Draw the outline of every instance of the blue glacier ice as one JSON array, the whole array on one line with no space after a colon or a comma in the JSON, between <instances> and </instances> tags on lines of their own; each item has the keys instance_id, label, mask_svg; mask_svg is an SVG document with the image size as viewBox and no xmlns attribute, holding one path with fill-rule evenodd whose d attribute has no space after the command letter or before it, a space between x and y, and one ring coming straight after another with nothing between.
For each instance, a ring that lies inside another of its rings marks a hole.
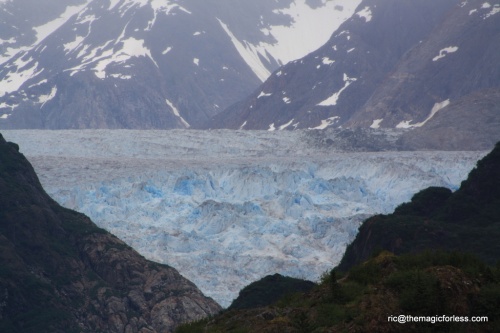
<instances>
[{"instance_id":1,"label":"blue glacier ice","mask_svg":"<svg viewBox=\"0 0 500 333\"><path fill-rule=\"evenodd\" d=\"M390 212L399 204L409 200L414 193L429 186L444 186L455 190L485 152L352 152L312 146L304 138L304 132L177 131L5 131L4 137L20 144L21 150L33 164L47 192L62 205L83 212L99 225L121 238L147 258L173 266L223 306L228 306L243 286L266 275L274 273L315 280L338 263L348 243L352 241L362 220L373 214Z\"/></svg>"}]
</instances>

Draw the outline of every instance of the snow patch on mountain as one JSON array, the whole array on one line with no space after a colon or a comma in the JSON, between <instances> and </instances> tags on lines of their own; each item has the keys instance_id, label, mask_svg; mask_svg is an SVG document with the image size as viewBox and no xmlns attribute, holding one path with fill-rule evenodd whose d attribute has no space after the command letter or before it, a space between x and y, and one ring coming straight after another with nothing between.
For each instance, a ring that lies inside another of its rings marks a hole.
<instances>
[{"instance_id":1,"label":"snow patch on mountain","mask_svg":"<svg viewBox=\"0 0 500 333\"><path fill-rule=\"evenodd\" d=\"M406 129L410 128L421 127L427 123L428 121L434 117L436 113L450 104L450 100L448 99L446 100L441 102L435 103L429 115L426 119L421 122L411 125L412 120L408 120L402 121L395 127L401 129L406 128Z\"/></svg>"},{"instance_id":2,"label":"snow patch on mountain","mask_svg":"<svg viewBox=\"0 0 500 333\"><path fill-rule=\"evenodd\" d=\"M43 71L43 69L38 70L38 63L32 57L27 60L23 60L24 56L19 56L17 60L13 63L16 67L16 71L10 72L6 75L5 79L1 81L0 90L0 97L12 92L16 91L27 81L37 75Z\"/></svg>"},{"instance_id":3,"label":"snow patch on mountain","mask_svg":"<svg viewBox=\"0 0 500 333\"><path fill-rule=\"evenodd\" d=\"M115 8L116 6L121 0L109 0L110 4L109 5L108 10L111 10Z\"/></svg>"},{"instance_id":4,"label":"snow patch on mountain","mask_svg":"<svg viewBox=\"0 0 500 333\"><path fill-rule=\"evenodd\" d=\"M109 49L105 52L99 57L100 59L94 67L95 74L98 78L103 79L106 77L106 67L113 63L123 63L133 57L147 57L153 62L156 67L158 67L158 65L151 55L151 51L144 45L144 40L139 40L132 37L119 41L123 44L121 50L117 52L113 49Z\"/></svg>"},{"instance_id":5,"label":"snow patch on mountain","mask_svg":"<svg viewBox=\"0 0 500 333\"><path fill-rule=\"evenodd\" d=\"M377 119L373 120L373 122L370 126L370 128L375 129L381 128L380 127L381 122L385 119L381 118L383 119Z\"/></svg>"},{"instance_id":6,"label":"snow patch on mountain","mask_svg":"<svg viewBox=\"0 0 500 333\"><path fill-rule=\"evenodd\" d=\"M63 44L63 46L66 52L69 53L75 50L82 42L85 38L82 36L76 36L74 41Z\"/></svg>"},{"instance_id":7,"label":"snow patch on mountain","mask_svg":"<svg viewBox=\"0 0 500 333\"><path fill-rule=\"evenodd\" d=\"M172 47L170 46L166 48L162 53L162 55L164 55L168 53L172 50Z\"/></svg>"},{"instance_id":8,"label":"snow patch on mountain","mask_svg":"<svg viewBox=\"0 0 500 333\"><path fill-rule=\"evenodd\" d=\"M414 127L420 127L424 125L431 119L435 116L436 113L450 104L450 100L448 99L446 100L441 102L435 103L428 117L423 121L419 123L414 125Z\"/></svg>"},{"instance_id":9,"label":"snow patch on mountain","mask_svg":"<svg viewBox=\"0 0 500 333\"><path fill-rule=\"evenodd\" d=\"M268 33L274 37L279 42L273 45L266 46L266 50L283 64L300 58L323 45L328 41L332 34L339 26L353 15L356 8L362 2L359 0L351 0L329 1L323 0L320 8L312 8L304 1L293 1L289 7L278 12L292 17L294 23L292 27L278 26L271 26ZM301 42L300 45L295 42L298 37Z\"/></svg>"},{"instance_id":10,"label":"snow patch on mountain","mask_svg":"<svg viewBox=\"0 0 500 333\"><path fill-rule=\"evenodd\" d=\"M151 30L155 23L157 18L158 13L163 13L166 15L171 15L173 14L173 10L176 9L180 10L188 14L193 14L185 8L176 3L173 2L168 0L151 0L150 5L153 10L154 14L152 20L148 22L148 27L144 30L148 31Z\"/></svg>"},{"instance_id":11,"label":"snow patch on mountain","mask_svg":"<svg viewBox=\"0 0 500 333\"><path fill-rule=\"evenodd\" d=\"M279 130L283 130L287 128L291 125L293 124L294 120L295 119L291 119L288 123L284 124L279 127Z\"/></svg>"},{"instance_id":12,"label":"snow patch on mountain","mask_svg":"<svg viewBox=\"0 0 500 333\"><path fill-rule=\"evenodd\" d=\"M263 91L261 91L259 95L258 94L257 99L264 97L267 97L272 96L272 93L266 93Z\"/></svg>"},{"instance_id":13,"label":"snow patch on mountain","mask_svg":"<svg viewBox=\"0 0 500 333\"><path fill-rule=\"evenodd\" d=\"M74 15L78 13L84 9L92 0L89 0L85 3L80 5L74 6L68 6L65 11L56 19L34 28L36 35L37 41L33 44L36 45L40 43L40 42L60 27L70 19Z\"/></svg>"},{"instance_id":14,"label":"snow patch on mountain","mask_svg":"<svg viewBox=\"0 0 500 333\"><path fill-rule=\"evenodd\" d=\"M173 103L167 99L166 98L166 103L170 108L176 117L178 117L182 123L185 127L186 128L190 128L190 124L181 116L179 110L175 107Z\"/></svg>"},{"instance_id":15,"label":"snow patch on mountain","mask_svg":"<svg viewBox=\"0 0 500 333\"><path fill-rule=\"evenodd\" d=\"M336 105L341 94L350 85L354 82L357 81L357 78L352 78L348 77L346 73L344 73L343 76L344 85L340 90L336 92L325 100L317 104L319 106L334 106Z\"/></svg>"},{"instance_id":16,"label":"snow patch on mountain","mask_svg":"<svg viewBox=\"0 0 500 333\"><path fill-rule=\"evenodd\" d=\"M259 54L254 46L248 43L244 44L240 42L230 30L228 26L223 22L217 18L221 26L227 34L231 40L240 55L245 61L252 70L257 77L263 82L270 76L270 72L262 62L259 57Z\"/></svg>"},{"instance_id":17,"label":"snow patch on mountain","mask_svg":"<svg viewBox=\"0 0 500 333\"><path fill-rule=\"evenodd\" d=\"M336 123L336 122L341 118L337 116L333 116L323 120L321 120L321 124L318 126L310 129L316 130L320 130L325 129L329 126L330 126Z\"/></svg>"},{"instance_id":18,"label":"snow patch on mountain","mask_svg":"<svg viewBox=\"0 0 500 333\"><path fill-rule=\"evenodd\" d=\"M449 46L451 47L447 47L440 50L438 56L437 56L432 59L434 62L445 57L448 54L456 52L458 49L458 47L456 46Z\"/></svg>"},{"instance_id":19,"label":"snow patch on mountain","mask_svg":"<svg viewBox=\"0 0 500 333\"><path fill-rule=\"evenodd\" d=\"M254 44L244 40L238 40L227 25L219 19L218 20L240 54L261 81L265 80L271 75L270 70L264 60L270 61L270 56L281 65L300 58L320 47L328 41L332 34L339 26L353 15L361 0L344 0L330 1L322 0L322 4L314 9L302 1L294 1L286 8L275 10L276 14L286 15L291 18L293 22L291 26L277 25L271 25L260 29L265 36L272 36L276 43L262 42Z\"/></svg>"},{"instance_id":20,"label":"snow patch on mountain","mask_svg":"<svg viewBox=\"0 0 500 333\"><path fill-rule=\"evenodd\" d=\"M239 127L239 131L240 130L244 129L245 125L246 127L247 121L246 121Z\"/></svg>"},{"instance_id":21,"label":"snow patch on mountain","mask_svg":"<svg viewBox=\"0 0 500 333\"><path fill-rule=\"evenodd\" d=\"M38 103L39 103L43 104L39 107L41 108L49 101L55 97L57 92L57 88L58 87L54 86L49 94L45 95L40 95L38 98Z\"/></svg>"},{"instance_id":22,"label":"snow patch on mountain","mask_svg":"<svg viewBox=\"0 0 500 333\"><path fill-rule=\"evenodd\" d=\"M361 18L364 18L366 22L367 22L371 21L372 17L372 13L370 8L371 7L367 6L362 9L362 10L357 12L356 15L357 15Z\"/></svg>"},{"instance_id":23,"label":"snow patch on mountain","mask_svg":"<svg viewBox=\"0 0 500 333\"><path fill-rule=\"evenodd\" d=\"M495 4L491 10L485 15L484 15L483 19L486 19L496 14L500 13L500 4Z\"/></svg>"},{"instance_id":24,"label":"snow patch on mountain","mask_svg":"<svg viewBox=\"0 0 500 333\"><path fill-rule=\"evenodd\" d=\"M322 59L322 63L325 65L330 65L336 62L334 61L336 60L332 60L327 57L323 57Z\"/></svg>"}]
</instances>

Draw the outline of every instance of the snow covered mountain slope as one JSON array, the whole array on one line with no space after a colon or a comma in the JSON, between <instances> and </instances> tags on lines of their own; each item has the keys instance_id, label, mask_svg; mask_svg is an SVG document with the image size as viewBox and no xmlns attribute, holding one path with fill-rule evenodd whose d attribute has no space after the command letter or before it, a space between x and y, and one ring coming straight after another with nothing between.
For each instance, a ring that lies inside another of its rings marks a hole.
<instances>
[{"instance_id":1,"label":"snow covered mountain slope","mask_svg":"<svg viewBox=\"0 0 500 333\"><path fill-rule=\"evenodd\" d=\"M0 0L0 65L19 52L28 50L32 47L37 44L67 21L73 15L83 8L90 0L15 0Z\"/></svg>"},{"instance_id":2,"label":"snow covered mountain slope","mask_svg":"<svg viewBox=\"0 0 500 333\"><path fill-rule=\"evenodd\" d=\"M55 31L33 47L18 53L0 66L0 128L186 128L198 126L228 106L248 95L279 66L307 54L324 44L335 29L352 15L359 0L286 0L282 1L208 0L120 0L96 1L90 2ZM6 3L20 11L25 8Z\"/></svg>"},{"instance_id":3,"label":"snow covered mountain slope","mask_svg":"<svg viewBox=\"0 0 500 333\"><path fill-rule=\"evenodd\" d=\"M456 189L484 152L350 152L339 149L335 142L326 144L316 131L285 131L280 133L245 131L93 131L2 131L6 139L20 143L21 150L30 160L49 194L63 205L85 213L99 225L111 231L150 259L172 265L222 305L227 306L243 286L266 275L276 273L315 280L338 263L347 245L356 234L360 222L369 215L390 212L420 189L433 185Z\"/></svg>"},{"instance_id":4,"label":"snow covered mountain slope","mask_svg":"<svg viewBox=\"0 0 500 333\"><path fill-rule=\"evenodd\" d=\"M235 104L216 116L208 127L219 128L276 130L285 129L338 127L389 128L401 128L416 129L432 124L434 116L454 107L453 103L470 95L480 99L491 100L500 85L500 1L467 0L423 1L364 0L356 10L355 14L340 27L323 47L301 59L292 62L279 69L249 97ZM468 141L474 141L476 135L483 138L461 149L472 149L487 140L489 150L500 137L500 128L496 120L496 135L484 136L481 129L491 126L491 122L481 122ZM448 128L457 127L453 136L461 136L460 131L469 122L476 123L474 102L468 105L468 117L459 117L464 123L448 123ZM492 103L488 114L498 119ZM437 133L436 137L445 135ZM461 108L465 105L462 99Z\"/></svg>"}]
</instances>

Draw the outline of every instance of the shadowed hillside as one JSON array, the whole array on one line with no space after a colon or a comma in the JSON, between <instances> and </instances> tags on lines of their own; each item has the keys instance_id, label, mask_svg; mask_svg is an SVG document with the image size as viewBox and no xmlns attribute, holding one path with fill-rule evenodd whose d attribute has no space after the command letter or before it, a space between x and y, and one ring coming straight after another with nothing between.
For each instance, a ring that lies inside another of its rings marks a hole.
<instances>
[{"instance_id":1,"label":"shadowed hillside","mask_svg":"<svg viewBox=\"0 0 500 333\"><path fill-rule=\"evenodd\" d=\"M411 202L403 204L397 208L393 214L374 216L363 223L355 240L348 247L338 269L346 270L370 257L374 251L387 250L398 254L433 249L456 250L473 253L493 265L500 257L500 144L497 144L493 151L477 163L477 167L471 172L468 178L455 193L443 188L429 188L420 192L413 197Z\"/></svg>"},{"instance_id":2,"label":"shadowed hillside","mask_svg":"<svg viewBox=\"0 0 500 333\"><path fill-rule=\"evenodd\" d=\"M202 318L217 313L220 309L219 305L202 294L194 284L184 278L173 268L148 261L117 238L96 226L84 215L61 207L46 194L29 162L18 152L19 148L15 143L6 142L0 134L0 332L170 332L180 323Z\"/></svg>"}]
</instances>

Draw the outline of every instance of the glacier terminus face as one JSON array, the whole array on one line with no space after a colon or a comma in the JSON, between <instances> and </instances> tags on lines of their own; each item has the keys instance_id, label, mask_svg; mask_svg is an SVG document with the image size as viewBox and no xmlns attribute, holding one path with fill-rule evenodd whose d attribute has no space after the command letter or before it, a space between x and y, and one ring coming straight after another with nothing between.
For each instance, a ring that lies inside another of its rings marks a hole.
<instances>
[{"instance_id":1,"label":"glacier terminus face","mask_svg":"<svg viewBox=\"0 0 500 333\"><path fill-rule=\"evenodd\" d=\"M455 190L485 152L353 152L314 144L308 131L281 132L253 131L195 131L191 130L149 131L116 130L54 131L17 130L1 132L6 139L17 143L35 168L46 191L63 206L85 213L97 224L115 234L147 258L173 266L223 306L228 306L242 287L266 275L274 273L315 280L338 263L348 243L353 240L363 219L376 213L388 213L421 189L431 186L444 186Z\"/></svg>"}]
</instances>

